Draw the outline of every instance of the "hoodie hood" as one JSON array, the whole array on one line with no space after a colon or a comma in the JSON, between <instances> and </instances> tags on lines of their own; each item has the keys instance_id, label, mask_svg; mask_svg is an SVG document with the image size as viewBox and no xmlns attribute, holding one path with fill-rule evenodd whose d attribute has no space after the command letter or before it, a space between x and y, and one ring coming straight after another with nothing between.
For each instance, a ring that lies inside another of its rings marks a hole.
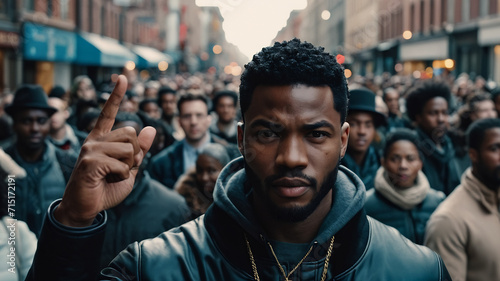
<instances>
[{"instance_id":1,"label":"hoodie hood","mask_svg":"<svg viewBox=\"0 0 500 281\"><path fill-rule=\"evenodd\" d=\"M257 239L260 235L268 239L261 225L255 216L249 197L252 193L252 189L245 191L245 185L247 178L244 168L244 160L242 156L227 164L221 172L215 186L214 195L214 203L231 217L250 235ZM321 244L326 242L341 229L363 208L365 196L365 188L363 183L359 177L340 164L336 182L333 188L333 198L332 207L329 213L325 219L316 237L311 243L315 241Z\"/></svg>"}]
</instances>

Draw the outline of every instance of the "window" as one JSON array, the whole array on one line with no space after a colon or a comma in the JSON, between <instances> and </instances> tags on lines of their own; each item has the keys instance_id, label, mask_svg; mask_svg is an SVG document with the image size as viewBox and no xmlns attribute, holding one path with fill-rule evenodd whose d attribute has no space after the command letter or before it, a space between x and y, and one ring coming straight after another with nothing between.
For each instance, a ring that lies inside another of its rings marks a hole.
<instances>
[{"instance_id":1,"label":"window","mask_svg":"<svg viewBox=\"0 0 500 281\"><path fill-rule=\"evenodd\" d=\"M441 25L448 20L447 17L447 0L441 0L441 9L440 22L437 24Z\"/></svg>"},{"instance_id":2,"label":"window","mask_svg":"<svg viewBox=\"0 0 500 281\"><path fill-rule=\"evenodd\" d=\"M60 6L60 18L64 20L68 19L69 17L69 0L59 0Z\"/></svg>"},{"instance_id":3,"label":"window","mask_svg":"<svg viewBox=\"0 0 500 281\"><path fill-rule=\"evenodd\" d=\"M24 5L24 8L28 11L34 11L34 0L25 0L23 1Z\"/></svg>"},{"instance_id":4,"label":"window","mask_svg":"<svg viewBox=\"0 0 500 281\"><path fill-rule=\"evenodd\" d=\"M475 19L479 17L480 8L479 4L480 6L479 0L471 0L470 3L470 19Z\"/></svg>"},{"instance_id":5,"label":"window","mask_svg":"<svg viewBox=\"0 0 500 281\"><path fill-rule=\"evenodd\" d=\"M420 33L423 33L424 31L424 27L425 27L424 23L425 19L425 1L421 0L423 1L420 1Z\"/></svg>"},{"instance_id":6,"label":"window","mask_svg":"<svg viewBox=\"0 0 500 281\"><path fill-rule=\"evenodd\" d=\"M54 16L52 15L54 14L53 11L54 7L53 4L53 0L47 0L47 11L46 13L48 17Z\"/></svg>"},{"instance_id":7,"label":"window","mask_svg":"<svg viewBox=\"0 0 500 281\"><path fill-rule=\"evenodd\" d=\"M106 36L110 36L109 35L106 29L106 23L109 18L107 14L106 13L105 5L103 4L101 7L101 13L100 11L101 17L101 34Z\"/></svg>"}]
</instances>

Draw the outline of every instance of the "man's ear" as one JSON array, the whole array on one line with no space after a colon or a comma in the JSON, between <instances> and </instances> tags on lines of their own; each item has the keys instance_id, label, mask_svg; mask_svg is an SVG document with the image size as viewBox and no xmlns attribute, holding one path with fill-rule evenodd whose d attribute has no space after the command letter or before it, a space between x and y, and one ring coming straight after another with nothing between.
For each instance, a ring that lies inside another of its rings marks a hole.
<instances>
[{"instance_id":1,"label":"man's ear","mask_svg":"<svg viewBox=\"0 0 500 281\"><path fill-rule=\"evenodd\" d=\"M415 120L413 121L412 122L418 126L419 123L420 125L421 117L420 113L415 115Z\"/></svg>"},{"instance_id":2,"label":"man's ear","mask_svg":"<svg viewBox=\"0 0 500 281\"><path fill-rule=\"evenodd\" d=\"M345 155L347 149L349 136L350 128L350 126L348 122L344 122L341 129L341 148L340 155L342 159Z\"/></svg>"},{"instance_id":3,"label":"man's ear","mask_svg":"<svg viewBox=\"0 0 500 281\"><path fill-rule=\"evenodd\" d=\"M243 146L244 140L244 123L242 122L238 122L237 131L237 136L238 148L242 156L243 155L244 157L244 144Z\"/></svg>"},{"instance_id":4,"label":"man's ear","mask_svg":"<svg viewBox=\"0 0 500 281\"><path fill-rule=\"evenodd\" d=\"M64 112L64 118L65 120L69 119L70 115L70 114L69 110L65 109Z\"/></svg>"},{"instance_id":5,"label":"man's ear","mask_svg":"<svg viewBox=\"0 0 500 281\"><path fill-rule=\"evenodd\" d=\"M478 162L478 151L476 149L470 148L469 147L468 152L471 163L472 164L473 164Z\"/></svg>"}]
</instances>

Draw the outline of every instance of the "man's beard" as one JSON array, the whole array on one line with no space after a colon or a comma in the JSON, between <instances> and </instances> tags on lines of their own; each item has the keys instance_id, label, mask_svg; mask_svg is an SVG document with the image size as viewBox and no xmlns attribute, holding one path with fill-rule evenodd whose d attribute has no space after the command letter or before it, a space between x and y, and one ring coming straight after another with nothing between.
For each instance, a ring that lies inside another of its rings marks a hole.
<instances>
[{"instance_id":1,"label":"man's beard","mask_svg":"<svg viewBox=\"0 0 500 281\"><path fill-rule=\"evenodd\" d=\"M497 191L500 187L500 166L495 167L494 169L490 171L486 166L482 164L482 160L481 158L478 162L477 166L477 170L481 177L480 181L484 181L483 184L493 191Z\"/></svg>"},{"instance_id":2,"label":"man's beard","mask_svg":"<svg viewBox=\"0 0 500 281\"><path fill-rule=\"evenodd\" d=\"M305 179L311 184L311 187L314 191L316 193L313 198L306 206L298 207L281 207L276 205L265 192L254 171L245 163L245 171L249 182L254 191L257 195L271 216L275 216L276 220L294 223L303 221L311 215L318 207L327 194L333 189L337 178L340 160L338 162L334 169L326 176L320 189L317 192L317 180L304 174L299 170L293 170L281 171L277 174L270 176L265 179L265 185L269 187L274 180L285 177L293 177Z\"/></svg>"}]
</instances>

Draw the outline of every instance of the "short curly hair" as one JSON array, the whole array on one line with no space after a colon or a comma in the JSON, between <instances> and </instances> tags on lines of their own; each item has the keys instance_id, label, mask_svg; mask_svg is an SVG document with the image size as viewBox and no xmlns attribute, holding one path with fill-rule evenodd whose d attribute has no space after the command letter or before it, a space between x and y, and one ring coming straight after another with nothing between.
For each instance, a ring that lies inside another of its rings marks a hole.
<instances>
[{"instance_id":1,"label":"short curly hair","mask_svg":"<svg viewBox=\"0 0 500 281\"><path fill-rule=\"evenodd\" d=\"M466 143L468 148L478 151L480 150L482 142L484 139L487 130L496 128L500 128L500 119L496 118L488 118L484 119L481 119L474 122L470 125L466 132Z\"/></svg>"},{"instance_id":2,"label":"short curly hair","mask_svg":"<svg viewBox=\"0 0 500 281\"><path fill-rule=\"evenodd\" d=\"M341 124L344 123L348 107L348 95L349 95L347 83L344 73L344 68L338 63L333 55L325 52L323 47L316 47L307 42L301 42L299 39L295 38L289 41L277 42L273 46L263 48L260 52L253 56L252 61L245 65L245 69L241 76L240 93L240 104L242 115L247 111L250 105L255 88L260 85L271 86L278 86L303 84L309 86L328 86L332 90L334 101L334 109L341 114Z\"/></svg>"},{"instance_id":3,"label":"short curly hair","mask_svg":"<svg viewBox=\"0 0 500 281\"><path fill-rule=\"evenodd\" d=\"M451 97L451 93L450 89L447 85L443 83L430 80L426 80L425 82L419 83L412 88L408 90L406 101L406 107L408 116L412 121L416 121L416 116L421 113L426 103L430 100L437 97L441 97L445 99L449 105Z\"/></svg>"}]
</instances>

